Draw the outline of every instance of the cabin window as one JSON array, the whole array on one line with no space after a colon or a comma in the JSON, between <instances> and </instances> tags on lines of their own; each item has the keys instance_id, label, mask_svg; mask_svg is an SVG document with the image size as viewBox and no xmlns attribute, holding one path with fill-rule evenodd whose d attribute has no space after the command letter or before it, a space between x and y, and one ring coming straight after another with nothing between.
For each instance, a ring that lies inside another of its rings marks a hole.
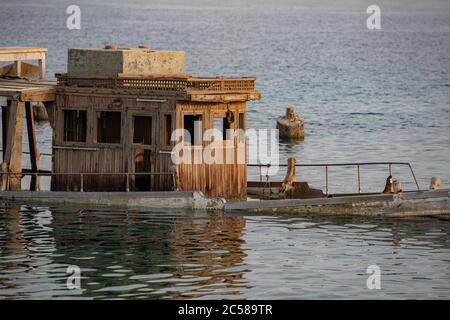
<instances>
[{"instance_id":1,"label":"cabin window","mask_svg":"<svg viewBox=\"0 0 450 320\"><path fill-rule=\"evenodd\" d=\"M134 116L134 126L133 139L133 143L138 144L151 145L152 143L152 117L150 116Z\"/></svg>"},{"instance_id":2,"label":"cabin window","mask_svg":"<svg viewBox=\"0 0 450 320\"><path fill-rule=\"evenodd\" d=\"M87 122L87 112L80 110L64 110L64 133L63 137L65 142L86 142Z\"/></svg>"},{"instance_id":3,"label":"cabin window","mask_svg":"<svg viewBox=\"0 0 450 320\"><path fill-rule=\"evenodd\" d=\"M219 134L216 132L220 132L218 137L214 136L218 139L226 140L231 138L229 130L231 126L231 125L230 121L229 123L226 117L216 117L215 116L213 125L215 130L216 134Z\"/></svg>"},{"instance_id":4,"label":"cabin window","mask_svg":"<svg viewBox=\"0 0 450 320\"><path fill-rule=\"evenodd\" d=\"M171 144L172 124L172 115L168 114L167 114L165 115L164 116L164 126L165 124L164 133L164 143L167 147L168 146Z\"/></svg>"},{"instance_id":5,"label":"cabin window","mask_svg":"<svg viewBox=\"0 0 450 320\"><path fill-rule=\"evenodd\" d=\"M189 141L191 145L201 145L202 143L202 116L200 115L185 115L184 118L184 129L185 135L184 139L185 143L189 143Z\"/></svg>"},{"instance_id":6,"label":"cabin window","mask_svg":"<svg viewBox=\"0 0 450 320\"><path fill-rule=\"evenodd\" d=\"M97 126L97 142L102 143L121 143L121 112L100 111L102 112L97 112L97 117L98 121Z\"/></svg>"},{"instance_id":7,"label":"cabin window","mask_svg":"<svg viewBox=\"0 0 450 320\"><path fill-rule=\"evenodd\" d=\"M244 113L239 113L238 120L238 129L239 127L238 140L239 142L243 142L245 138L245 122Z\"/></svg>"}]
</instances>

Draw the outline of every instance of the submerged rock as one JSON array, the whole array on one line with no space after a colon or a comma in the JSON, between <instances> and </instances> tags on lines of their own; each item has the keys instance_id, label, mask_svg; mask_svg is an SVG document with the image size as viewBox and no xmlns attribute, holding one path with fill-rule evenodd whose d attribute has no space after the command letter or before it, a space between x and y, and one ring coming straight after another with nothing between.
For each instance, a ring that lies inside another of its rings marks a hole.
<instances>
[{"instance_id":1,"label":"submerged rock","mask_svg":"<svg viewBox=\"0 0 450 320\"><path fill-rule=\"evenodd\" d=\"M298 117L295 113L294 107L288 107L286 111L286 115L282 116L277 119L277 128L279 131L279 137L282 139L304 139L304 121Z\"/></svg>"}]
</instances>

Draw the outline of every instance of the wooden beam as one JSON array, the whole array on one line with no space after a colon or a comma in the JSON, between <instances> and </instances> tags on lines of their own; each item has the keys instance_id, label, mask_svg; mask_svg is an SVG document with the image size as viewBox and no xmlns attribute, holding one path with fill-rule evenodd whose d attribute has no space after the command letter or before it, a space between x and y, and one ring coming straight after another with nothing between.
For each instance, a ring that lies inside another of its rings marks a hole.
<instances>
[{"instance_id":1,"label":"wooden beam","mask_svg":"<svg viewBox=\"0 0 450 320\"><path fill-rule=\"evenodd\" d=\"M2 106L2 151L3 149L2 156L2 160L4 163L5 159L5 154L7 138L8 118L8 107L4 106Z\"/></svg>"},{"instance_id":2,"label":"wooden beam","mask_svg":"<svg viewBox=\"0 0 450 320\"><path fill-rule=\"evenodd\" d=\"M58 81L52 80L31 80L16 78L18 79L10 79L0 78L0 85L2 84L6 84L8 83L16 85L22 85L26 87L51 87L56 86L57 82Z\"/></svg>"},{"instance_id":3,"label":"wooden beam","mask_svg":"<svg viewBox=\"0 0 450 320\"><path fill-rule=\"evenodd\" d=\"M244 102L250 100L248 94L244 93L221 93L223 94L218 93L216 94L200 93L198 89L197 92L193 92L192 90L188 90L189 95L189 99L190 101L201 102L220 102L224 103L229 102Z\"/></svg>"},{"instance_id":4,"label":"wooden beam","mask_svg":"<svg viewBox=\"0 0 450 320\"><path fill-rule=\"evenodd\" d=\"M22 62L20 61L15 61L15 76L16 76L20 77L22 69L21 66L22 68Z\"/></svg>"},{"instance_id":5,"label":"wooden beam","mask_svg":"<svg viewBox=\"0 0 450 320\"><path fill-rule=\"evenodd\" d=\"M21 187L22 159L22 147L23 125L23 117L24 103L16 100L12 100L9 107L8 118L8 125L6 145L4 157L4 161L8 166L9 172L15 173L9 177L9 185L7 189L13 191L20 191Z\"/></svg>"},{"instance_id":6,"label":"wooden beam","mask_svg":"<svg viewBox=\"0 0 450 320\"><path fill-rule=\"evenodd\" d=\"M1 49L0 51L0 61L4 61L6 62L13 61L32 60L37 60L41 59L44 54L45 56L45 53L33 52L35 53L7 53L3 54Z\"/></svg>"},{"instance_id":7,"label":"wooden beam","mask_svg":"<svg viewBox=\"0 0 450 320\"><path fill-rule=\"evenodd\" d=\"M8 183L9 179L8 172L8 165L4 162L2 162L1 167L1 183L0 190L2 191L6 191L8 188Z\"/></svg>"},{"instance_id":8,"label":"wooden beam","mask_svg":"<svg viewBox=\"0 0 450 320\"><path fill-rule=\"evenodd\" d=\"M121 78L136 79L155 79L176 80L185 80L193 76L190 74L157 74L127 73L118 73L116 78L123 79ZM98 79L95 77L89 77L92 79Z\"/></svg>"},{"instance_id":9,"label":"wooden beam","mask_svg":"<svg viewBox=\"0 0 450 320\"><path fill-rule=\"evenodd\" d=\"M28 139L30 158L31 168L32 172L38 172L40 165L40 154L36 138L34 116L32 108L32 102L26 102L25 107L27 127ZM32 175L30 185L30 191L39 191L39 177Z\"/></svg>"},{"instance_id":10,"label":"wooden beam","mask_svg":"<svg viewBox=\"0 0 450 320\"><path fill-rule=\"evenodd\" d=\"M48 90L48 89L43 90L41 89L42 90L37 90L23 91L21 95L20 96L20 100L26 102L24 101L30 102L37 101L41 102L54 101L55 99L55 91L52 89Z\"/></svg>"},{"instance_id":11,"label":"wooden beam","mask_svg":"<svg viewBox=\"0 0 450 320\"><path fill-rule=\"evenodd\" d=\"M6 96L10 100L31 101L29 102L39 101L37 102L51 101L55 101L56 82L41 80L36 80L30 81L22 79L10 79L0 78L0 96Z\"/></svg>"},{"instance_id":12,"label":"wooden beam","mask_svg":"<svg viewBox=\"0 0 450 320\"><path fill-rule=\"evenodd\" d=\"M46 54L44 54L41 59L38 60L40 72L40 79L45 79L46 60L45 55Z\"/></svg>"},{"instance_id":13,"label":"wooden beam","mask_svg":"<svg viewBox=\"0 0 450 320\"><path fill-rule=\"evenodd\" d=\"M55 101L44 101L43 103L47 112L49 122L53 130L55 130Z\"/></svg>"}]
</instances>

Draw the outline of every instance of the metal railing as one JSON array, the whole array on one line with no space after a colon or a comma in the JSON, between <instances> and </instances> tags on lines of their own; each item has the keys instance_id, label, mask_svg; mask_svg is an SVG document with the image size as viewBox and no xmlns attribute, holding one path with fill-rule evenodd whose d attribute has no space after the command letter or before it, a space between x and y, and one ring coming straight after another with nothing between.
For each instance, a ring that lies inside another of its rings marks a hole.
<instances>
[{"instance_id":1,"label":"metal railing","mask_svg":"<svg viewBox=\"0 0 450 320\"><path fill-rule=\"evenodd\" d=\"M409 162L356 162L354 163L335 163L313 164L296 164L295 167L321 167L325 169L325 186L326 194L329 195L329 181L330 177L329 168L334 167L354 166L357 171L358 193L362 193L361 182L361 172L360 167L364 166L387 165L389 173L392 177L392 169L394 165L407 166L410 171L418 192L420 189L414 170ZM248 164L247 167L259 167L260 182L263 182L263 175L262 171L264 167L267 169L265 177L266 177L266 182L270 182L270 175L268 174L270 167L287 167L287 164Z\"/></svg>"},{"instance_id":2,"label":"metal railing","mask_svg":"<svg viewBox=\"0 0 450 320\"><path fill-rule=\"evenodd\" d=\"M176 191L177 183L176 176L175 172L160 172L138 173L62 173L40 172L22 172L20 173L8 172L0 174L17 179L21 179L25 176L29 176L37 180L38 177L49 177L58 176L79 177L80 181L79 186L79 190L70 190L75 191L84 192L85 186L85 181L86 177L91 176L114 176L125 177L125 191L130 193L130 185L131 181L130 177L143 176L172 176L172 189ZM38 191L36 190L29 190L32 191Z\"/></svg>"},{"instance_id":3,"label":"metal railing","mask_svg":"<svg viewBox=\"0 0 450 320\"><path fill-rule=\"evenodd\" d=\"M25 176L29 176L37 180L38 177L43 177L47 176L51 177L56 176L75 176L80 178L79 192L84 192L85 177L90 176L124 176L126 181L125 186L125 192L130 192L130 177L143 176L171 176L173 190L176 190L177 186L177 178L175 172L161 172L139 173L62 173L40 172L24 172L18 173L10 172L2 173L2 181L3 179L3 175L17 179L21 179ZM329 193L330 167L336 167L353 166L357 169L358 194L362 192L361 183L361 166L387 165L388 167L389 175L392 175L393 165L407 166L410 171L417 189L419 192L420 189L414 170L409 162L358 162L354 163L335 163L313 164L296 164L295 167L321 167L325 169L325 188L327 196ZM266 182L270 183L270 175L268 174L270 167L287 167L287 164L247 164L248 167L259 167L260 182L263 182L263 176L266 176ZM263 175L263 168L266 168L266 174Z\"/></svg>"}]
</instances>

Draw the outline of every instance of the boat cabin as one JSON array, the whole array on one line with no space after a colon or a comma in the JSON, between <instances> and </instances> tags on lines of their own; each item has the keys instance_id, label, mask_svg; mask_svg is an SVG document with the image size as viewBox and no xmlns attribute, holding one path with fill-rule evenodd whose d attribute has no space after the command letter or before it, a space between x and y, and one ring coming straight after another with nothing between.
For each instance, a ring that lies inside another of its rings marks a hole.
<instances>
[{"instance_id":1,"label":"boat cabin","mask_svg":"<svg viewBox=\"0 0 450 320\"><path fill-rule=\"evenodd\" d=\"M228 78L224 77L198 78L185 73L185 52L173 51L156 51L148 47L122 48L108 46L103 49L70 49L68 55L68 69L66 74L57 74L56 96L50 118L53 129L53 154L51 188L55 191L201 191L207 196L231 198L242 198L246 196L247 178L245 137L237 129L245 130L246 101L260 99L260 94L255 88L255 78ZM214 134L208 134L208 129L215 129Z\"/></svg>"}]
</instances>

